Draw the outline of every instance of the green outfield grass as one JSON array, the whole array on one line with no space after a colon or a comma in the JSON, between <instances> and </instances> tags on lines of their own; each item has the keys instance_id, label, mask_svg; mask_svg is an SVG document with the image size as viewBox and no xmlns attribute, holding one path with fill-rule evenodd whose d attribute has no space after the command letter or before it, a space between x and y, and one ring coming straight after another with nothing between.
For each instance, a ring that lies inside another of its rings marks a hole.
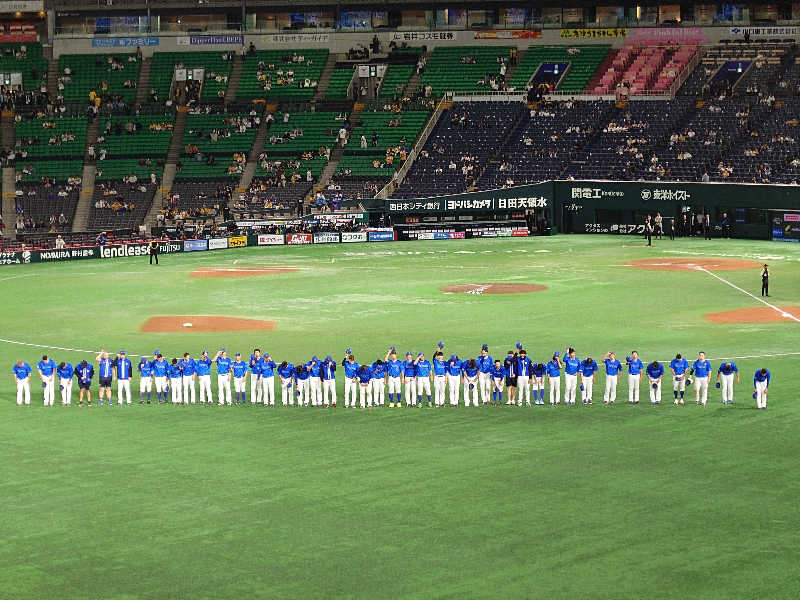
<instances>
[{"instance_id":1,"label":"green outfield grass","mask_svg":"<svg viewBox=\"0 0 800 600\"><path fill-rule=\"evenodd\" d=\"M629 268L625 261L642 258L731 257L770 262L773 305L800 306L800 245L744 241L664 240L647 249L637 237L563 236L544 238L261 248L162 256L160 267L148 267L146 257L4 268L0 273L0 362L7 374L0 390L3 518L0 523L0 598L474 598L796 598L800 587L796 517L800 415L796 385L800 322L717 325L704 320L703 313L758 306L755 300L700 271L660 272ZM597 376L593 407L343 410L341 372L337 410L146 406L80 409L76 406L44 408L35 381L32 407L17 408L10 366L19 357L34 366L43 353L74 362L94 355L11 344L8 340L83 350L125 348L134 360L158 347L166 357L223 346L247 355L255 345L291 362L332 354L338 361L349 345L360 362L382 358L389 345L430 354L441 338L448 352L474 357L484 342L500 357L520 339L538 362L571 343L581 359L614 349L621 358L636 348L644 361L706 352L716 368L721 358L737 357L742 376L734 407L723 407L714 388L707 408L672 406L669 388L660 407L644 404L628 407L626 378L621 379L617 407L600 406L604 376ZM249 317L276 321L274 332L143 334L138 329L149 316L174 314ZM193 268L234 265L239 266L297 265L298 272L238 279L190 279ZM442 294L438 286L489 282L540 283L548 290L520 295ZM769 411L756 411L750 396L753 370L763 365L772 371ZM720 271L725 280L759 295L759 271Z\"/></svg>"}]
</instances>

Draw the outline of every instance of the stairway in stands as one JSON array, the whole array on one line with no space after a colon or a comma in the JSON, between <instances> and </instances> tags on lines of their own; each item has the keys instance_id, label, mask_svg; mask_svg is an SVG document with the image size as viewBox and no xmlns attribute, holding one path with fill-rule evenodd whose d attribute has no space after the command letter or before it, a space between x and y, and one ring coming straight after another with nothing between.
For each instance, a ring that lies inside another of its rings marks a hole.
<instances>
[{"instance_id":1,"label":"stairway in stands","mask_svg":"<svg viewBox=\"0 0 800 600\"><path fill-rule=\"evenodd\" d=\"M418 73L415 65L414 71L408 82L402 96L412 98L417 89L422 75ZM427 60L431 57L431 52L430 50L420 55Z\"/></svg>"},{"instance_id":2,"label":"stairway in stands","mask_svg":"<svg viewBox=\"0 0 800 600\"><path fill-rule=\"evenodd\" d=\"M51 45L44 45L42 48L42 53L48 62L47 87L48 93L51 99L55 99L58 94L58 79L60 75L58 59L53 57L53 49Z\"/></svg>"},{"instance_id":3,"label":"stairway in stands","mask_svg":"<svg viewBox=\"0 0 800 600\"><path fill-rule=\"evenodd\" d=\"M337 60L337 54L333 52L329 53L324 67L321 73L319 81L313 99L316 101L324 99L328 88L331 77L334 71Z\"/></svg>"},{"instance_id":4,"label":"stairway in stands","mask_svg":"<svg viewBox=\"0 0 800 600\"><path fill-rule=\"evenodd\" d=\"M226 105L234 101L237 95L242 73L244 59L240 53L234 53L234 57L232 66L227 85L224 101Z\"/></svg>"},{"instance_id":5,"label":"stairway in stands","mask_svg":"<svg viewBox=\"0 0 800 600\"><path fill-rule=\"evenodd\" d=\"M146 103L149 96L150 75L152 63L152 57L144 57L140 66L139 77L137 83L137 89L135 101L136 105L138 106Z\"/></svg>"},{"instance_id":6,"label":"stairway in stands","mask_svg":"<svg viewBox=\"0 0 800 600\"><path fill-rule=\"evenodd\" d=\"M521 62L526 52L527 48L523 48L518 50L516 62L512 63L508 63L505 79L506 84L510 87L510 83L512 80L514 73Z\"/></svg>"},{"instance_id":7,"label":"stairway in stands","mask_svg":"<svg viewBox=\"0 0 800 600\"><path fill-rule=\"evenodd\" d=\"M143 221L149 232L156 223L156 216L162 207L164 198L168 197L175 179L177 164L183 152L183 138L186 127L188 107L180 106L177 110L169 148L160 184L154 195L150 208Z\"/></svg>"},{"instance_id":8,"label":"stairway in stands","mask_svg":"<svg viewBox=\"0 0 800 600\"><path fill-rule=\"evenodd\" d=\"M263 152L268 134L270 128L266 121L266 114L275 113L278 108L278 104L268 104L265 107L260 124L248 156L248 160L239 182L237 190L241 193L246 192L252 182L257 168L258 156Z\"/></svg>"},{"instance_id":9,"label":"stairway in stands","mask_svg":"<svg viewBox=\"0 0 800 600\"><path fill-rule=\"evenodd\" d=\"M72 232L85 232L88 228L88 219L93 199L95 180L97 170L94 164L84 163L82 174L81 190L72 225Z\"/></svg>"}]
</instances>

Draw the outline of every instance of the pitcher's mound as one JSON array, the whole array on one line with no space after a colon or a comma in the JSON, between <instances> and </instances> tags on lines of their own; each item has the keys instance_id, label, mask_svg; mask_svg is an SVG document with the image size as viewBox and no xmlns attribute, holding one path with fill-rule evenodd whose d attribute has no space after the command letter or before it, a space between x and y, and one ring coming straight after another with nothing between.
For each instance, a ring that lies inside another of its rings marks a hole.
<instances>
[{"instance_id":1,"label":"pitcher's mound","mask_svg":"<svg viewBox=\"0 0 800 600\"><path fill-rule=\"evenodd\" d=\"M275 329L275 323L271 321L241 318L217 316L157 316L149 318L141 327L139 331L160 333L171 332L212 332L235 331L270 331Z\"/></svg>"},{"instance_id":2,"label":"pitcher's mound","mask_svg":"<svg viewBox=\"0 0 800 600\"><path fill-rule=\"evenodd\" d=\"M198 278L219 278L221 277L236 278L296 272L299 269L295 266L272 266L268 267L250 266L222 266L220 267L204 267L198 268L191 272L191 277Z\"/></svg>"},{"instance_id":3,"label":"pitcher's mound","mask_svg":"<svg viewBox=\"0 0 800 600\"><path fill-rule=\"evenodd\" d=\"M469 284L455 285L440 287L439 291L446 293L488 294L509 294L539 292L547 289L546 286L536 284L518 283L475 283Z\"/></svg>"},{"instance_id":4,"label":"pitcher's mound","mask_svg":"<svg viewBox=\"0 0 800 600\"><path fill-rule=\"evenodd\" d=\"M705 313L704 318L714 323L761 323L784 322L796 322L792 317L800 318L800 306L779 307L782 313L766 306L745 308L706 314Z\"/></svg>"},{"instance_id":5,"label":"pitcher's mound","mask_svg":"<svg viewBox=\"0 0 800 600\"><path fill-rule=\"evenodd\" d=\"M667 270L671 271L690 270L694 270L699 267L712 271L738 270L761 267L761 263L754 261L738 259L716 258L653 258L649 259L642 259L630 261L626 264L633 267L654 270Z\"/></svg>"}]
</instances>

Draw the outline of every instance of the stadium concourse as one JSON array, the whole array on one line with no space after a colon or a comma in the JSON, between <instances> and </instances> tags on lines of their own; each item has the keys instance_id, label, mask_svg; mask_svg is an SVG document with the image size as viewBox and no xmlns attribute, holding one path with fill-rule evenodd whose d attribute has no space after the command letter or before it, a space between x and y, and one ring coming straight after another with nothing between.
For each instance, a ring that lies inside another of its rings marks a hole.
<instances>
[{"instance_id":1,"label":"stadium concourse","mask_svg":"<svg viewBox=\"0 0 800 600\"><path fill-rule=\"evenodd\" d=\"M288 219L324 212L364 210L376 196L409 199L519 186L552 180L716 182L796 184L799 173L800 54L793 40L764 39L716 44L693 38L665 36L657 41L614 44L509 46L472 44L431 47L378 42L370 62L385 66L373 89L366 89L351 55L316 49L179 52L129 50L105 53L63 53L54 59L38 42L0 44L6 67L22 72L22 84L5 92L3 117L4 175L3 249L42 248L92 243L100 232L117 241L142 239L154 229L182 237L208 236L243 220L269 223L269 232L287 231ZM177 81L181 69L202 69L200 79Z\"/></svg>"}]
</instances>

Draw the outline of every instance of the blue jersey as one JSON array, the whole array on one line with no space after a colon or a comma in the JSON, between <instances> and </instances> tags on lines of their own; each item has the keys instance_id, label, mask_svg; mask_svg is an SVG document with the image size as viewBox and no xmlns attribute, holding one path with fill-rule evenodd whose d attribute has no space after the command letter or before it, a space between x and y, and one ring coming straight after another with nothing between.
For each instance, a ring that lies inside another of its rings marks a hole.
<instances>
[{"instance_id":1,"label":"blue jersey","mask_svg":"<svg viewBox=\"0 0 800 600\"><path fill-rule=\"evenodd\" d=\"M670 368L674 371L675 375L683 375L689 367L688 361L684 358L679 359L675 358L670 361Z\"/></svg>"},{"instance_id":2,"label":"blue jersey","mask_svg":"<svg viewBox=\"0 0 800 600\"><path fill-rule=\"evenodd\" d=\"M318 361L309 361L306 365L307 368L310 369L310 377L320 377L321 363Z\"/></svg>"},{"instance_id":3,"label":"blue jersey","mask_svg":"<svg viewBox=\"0 0 800 600\"><path fill-rule=\"evenodd\" d=\"M295 374L295 369L293 363L287 363L286 367L278 366L277 371L278 375L284 379L291 379Z\"/></svg>"},{"instance_id":4,"label":"blue jersey","mask_svg":"<svg viewBox=\"0 0 800 600\"><path fill-rule=\"evenodd\" d=\"M452 362L448 362L448 373L452 376L460 376L462 371L462 361L456 360Z\"/></svg>"},{"instance_id":5,"label":"blue jersey","mask_svg":"<svg viewBox=\"0 0 800 600\"><path fill-rule=\"evenodd\" d=\"M581 365L581 361L577 357L573 358L566 356L563 361L565 374L570 375L576 375L580 369Z\"/></svg>"},{"instance_id":6,"label":"blue jersey","mask_svg":"<svg viewBox=\"0 0 800 600\"><path fill-rule=\"evenodd\" d=\"M432 363L433 372L435 376L444 376L447 371L447 363L443 360L437 359L435 358Z\"/></svg>"},{"instance_id":7,"label":"blue jersey","mask_svg":"<svg viewBox=\"0 0 800 600\"><path fill-rule=\"evenodd\" d=\"M647 365L646 371L648 376L653 379L657 379L663 376L664 372L664 367L660 362L656 362L654 367L652 363Z\"/></svg>"},{"instance_id":8,"label":"blue jersey","mask_svg":"<svg viewBox=\"0 0 800 600\"><path fill-rule=\"evenodd\" d=\"M359 369L358 374L358 378L360 383L365 384L370 382L372 378L372 372L369 366L366 365Z\"/></svg>"},{"instance_id":9,"label":"blue jersey","mask_svg":"<svg viewBox=\"0 0 800 600\"><path fill-rule=\"evenodd\" d=\"M185 359L179 362L180 367L181 365L183 376L190 376L195 374L197 369L197 362L190 358L189 359Z\"/></svg>"},{"instance_id":10,"label":"blue jersey","mask_svg":"<svg viewBox=\"0 0 800 600\"><path fill-rule=\"evenodd\" d=\"M755 371L754 378L754 387L756 387L756 383L766 381L768 387L770 383L771 374L768 368L763 376L761 372L761 369Z\"/></svg>"},{"instance_id":11,"label":"blue jersey","mask_svg":"<svg viewBox=\"0 0 800 600\"><path fill-rule=\"evenodd\" d=\"M721 363L718 369L718 373L725 375L730 375L734 373L738 373L738 369L737 365L733 362L725 362Z\"/></svg>"},{"instance_id":12,"label":"blue jersey","mask_svg":"<svg viewBox=\"0 0 800 600\"><path fill-rule=\"evenodd\" d=\"M153 371L152 364L150 361L140 362L137 366L138 371L143 378L148 378L152 375Z\"/></svg>"},{"instance_id":13,"label":"blue jersey","mask_svg":"<svg viewBox=\"0 0 800 600\"><path fill-rule=\"evenodd\" d=\"M262 374L262 366L264 361L263 357L257 357L253 354L251 354L249 364L251 370L253 375L258 375Z\"/></svg>"},{"instance_id":14,"label":"blue jersey","mask_svg":"<svg viewBox=\"0 0 800 600\"><path fill-rule=\"evenodd\" d=\"M390 377L398 377L402 374L403 364L400 360L390 360L386 362L387 366L387 372Z\"/></svg>"},{"instance_id":15,"label":"blue jersey","mask_svg":"<svg viewBox=\"0 0 800 600\"><path fill-rule=\"evenodd\" d=\"M597 362L593 361L590 364L586 361L582 361L580 365L580 371L583 377L592 377L598 370Z\"/></svg>"},{"instance_id":16,"label":"blue jersey","mask_svg":"<svg viewBox=\"0 0 800 600\"><path fill-rule=\"evenodd\" d=\"M507 373L506 369L502 366L498 366L500 367L493 367L491 372L491 376L495 379L497 379L505 377Z\"/></svg>"},{"instance_id":17,"label":"blue jersey","mask_svg":"<svg viewBox=\"0 0 800 600\"><path fill-rule=\"evenodd\" d=\"M167 370L169 366L167 362L163 359L159 360L158 359L152 362L153 375L156 377L165 377L167 374Z\"/></svg>"},{"instance_id":18,"label":"blue jersey","mask_svg":"<svg viewBox=\"0 0 800 600\"><path fill-rule=\"evenodd\" d=\"M74 370L73 366L69 363L65 363L63 369L62 367L58 367L57 371L59 378L64 379L71 379L74 374Z\"/></svg>"},{"instance_id":19,"label":"blue jersey","mask_svg":"<svg viewBox=\"0 0 800 600\"><path fill-rule=\"evenodd\" d=\"M536 378L543 378L546 372L546 366L542 363L537 363L532 365L532 372Z\"/></svg>"},{"instance_id":20,"label":"blue jersey","mask_svg":"<svg viewBox=\"0 0 800 600\"><path fill-rule=\"evenodd\" d=\"M245 377L248 372L249 365L243 361L234 361L231 366L233 372L233 376L237 378Z\"/></svg>"},{"instance_id":21,"label":"blue jersey","mask_svg":"<svg viewBox=\"0 0 800 600\"><path fill-rule=\"evenodd\" d=\"M620 362L616 359L613 360L609 358L604 359L606 374L609 376L617 376L621 370L622 366Z\"/></svg>"},{"instance_id":22,"label":"blue jersey","mask_svg":"<svg viewBox=\"0 0 800 600\"><path fill-rule=\"evenodd\" d=\"M464 373L467 377L472 378L476 377L479 371L477 364L474 367L470 366L469 360L462 363L462 368Z\"/></svg>"},{"instance_id":23,"label":"blue jersey","mask_svg":"<svg viewBox=\"0 0 800 600\"><path fill-rule=\"evenodd\" d=\"M127 380L131 378L132 372L132 364L130 360L126 358L118 358L113 361L113 365L116 371L117 378L120 380Z\"/></svg>"},{"instance_id":24,"label":"blue jersey","mask_svg":"<svg viewBox=\"0 0 800 600\"><path fill-rule=\"evenodd\" d=\"M336 363L331 361L331 362L326 361L322 364L320 373L322 380L326 381L329 380L335 380Z\"/></svg>"},{"instance_id":25,"label":"blue jersey","mask_svg":"<svg viewBox=\"0 0 800 600\"><path fill-rule=\"evenodd\" d=\"M168 369L169 377L172 379L176 379L181 378L182 375L179 363L174 365L169 365Z\"/></svg>"},{"instance_id":26,"label":"blue jersey","mask_svg":"<svg viewBox=\"0 0 800 600\"><path fill-rule=\"evenodd\" d=\"M372 379L383 379L385 376L387 371L385 362L379 365L375 362L371 367L372 373Z\"/></svg>"},{"instance_id":27,"label":"blue jersey","mask_svg":"<svg viewBox=\"0 0 800 600\"><path fill-rule=\"evenodd\" d=\"M494 368L494 361L491 356L487 354L487 357L479 356L476 358L476 362L481 373L491 373Z\"/></svg>"},{"instance_id":28,"label":"blue jersey","mask_svg":"<svg viewBox=\"0 0 800 600\"><path fill-rule=\"evenodd\" d=\"M515 371L518 376L529 376L531 371L532 365L532 361L527 357L518 356L515 362Z\"/></svg>"},{"instance_id":29,"label":"blue jersey","mask_svg":"<svg viewBox=\"0 0 800 600\"><path fill-rule=\"evenodd\" d=\"M108 378L112 377L113 369L113 362L109 359L100 359L98 369L98 374L100 378Z\"/></svg>"},{"instance_id":30,"label":"blue jersey","mask_svg":"<svg viewBox=\"0 0 800 600\"><path fill-rule=\"evenodd\" d=\"M636 359L631 359L628 363L628 372L632 375L636 375L640 374L644 367L643 362L638 358Z\"/></svg>"},{"instance_id":31,"label":"blue jersey","mask_svg":"<svg viewBox=\"0 0 800 600\"><path fill-rule=\"evenodd\" d=\"M263 358L261 364L261 375L265 378L274 377L274 374L277 367L276 363L270 358Z\"/></svg>"},{"instance_id":32,"label":"blue jersey","mask_svg":"<svg viewBox=\"0 0 800 600\"><path fill-rule=\"evenodd\" d=\"M198 359L195 363L195 369L198 376L210 375L211 371L211 366L212 364L211 359L206 356L206 357Z\"/></svg>"},{"instance_id":33,"label":"blue jersey","mask_svg":"<svg viewBox=\"0 0 800 600\"><path fill-rule=\"evenodd\" d=\"M87 363L83 366L77 365L75 369L75 376L78 377L79 381L83 383L90 383L92 378L94 374L94 369L93 365Z\"/></svg>"},{"instance_id":34,"label":"blue jersey","mask_svg":"<svg viewBox=\"0 0 800 600\"><path fill-rule=\"evenodd\" d=\"M403 363L403 372L406 378L411 378L415 376L416 372L416 367L413 361L407 361Z\"/></svg>"},{"instance_id":35,"label":"blue jersey","mask_svg":"<svg viewBox=\"0 0 800 600\"><path fill-rule=\"evenodd\" d=\"M692 367L694 371L696 377L705 377L709 375L712 370L712 366L709 360L700 361L699 359L693 363Z\"/></svg>"},{"instance_id":36,"label":"blue jersey","mask_svg":"<svg viewBox=\"0 0 800 600\"><path fill-rule=\"evenodd\" d=\"M218 375L224 375L229 373L233 361L228 357L223 357L221 356L216 359L216 362Z\"/></svg>"},{"instance_id":37,"label":"blue jersey","mask_svg":"<svg viewBox=\"0 0 800 600\"><path fill-rule=\"evenodd\" d=\"M22 380L30 376L32 369L28 363L23 363L19 366L15 363L12 369L15 376L18 380Z\"/></svg>"},{"instance_id":38,"label":"blue jersey","mask_svg":"<svg viewBox=\"0 0 800 600\"><path fill-rule=\"evenodd\" d=\"M432 368L431 363L427 360L417 361L415 372L415 375L419 377L428 377L431 372Z\"/></svg>"},{"instance_id":39,"label":"blue jersey","mask_svg":"<svg viewBox=\"0 0 800 600\"><path fill-rule=\"evenodd\" d=\"M299 365L295 372L296 378L300 381L305 381L310 377L310 373L308 369L303 366L305 365Z\"/></svg>"},{"instance_id":40,"label":"blue jersey","mask_svg":"<svg viewBox=\"0 0 800 600\"><path fill-rule=\"evenodd\" d=\"M348 361L344 361L343 364L345 371L345 377L349 379L356 377L360 364L354 361L352 363Z\"/></svg>"},{"instance_id":41,"label":"blue jersey","mask_svg":"<svg viewBox=\"0 0 800 600\"><path fill-rule=\"evenodd\" d=\"M551 378L558 377L560 376L560 371L559 362L551 360L545 365L547 373Z\"/></svg>"},{"instance_id":42,"label":"blue jersey","mask_svg":"<svg viewBox=\"0 0 800 600\"><path fill-rule=\"evenodd\" d=\"M50 376L55 372L56 368L56 364L53 359L49 359L46 361L38 361L37 366L38 370L45 376Z\"/></svg>"}]
</instances>

